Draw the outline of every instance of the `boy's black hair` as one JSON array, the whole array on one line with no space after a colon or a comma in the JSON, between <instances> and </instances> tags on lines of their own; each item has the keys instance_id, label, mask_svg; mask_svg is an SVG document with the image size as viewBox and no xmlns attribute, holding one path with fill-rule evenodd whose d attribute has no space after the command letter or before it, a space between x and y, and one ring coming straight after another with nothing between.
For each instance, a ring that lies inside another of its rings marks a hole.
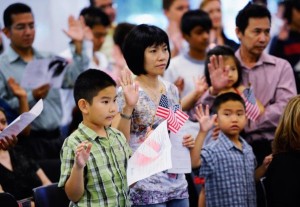
<instances>
[{"instance_id":1,"label":"boy's black hair","mask_svg":"<svg viewBox=\"0 0 300 207\"><path fill-rule=\"evenodd\" d=\"M249 23L249 19L252 18L263 18L267 17L271 24L271 15L269 11L266 6L249 2L243 9L239 11L237 16L236 19L236 27L240 30L243 35Z\"/></svg>"},{"instance_id":2,"label":"boy's black hair","mask_svg":"<svg viewBox=\"0 0 300 207\"><path fill-rule=\"evenodd\" d=\"M229 93L224 93L220 95L217 96L212 106L211 110L213 114L217 114L217 113L219 110L221 105L229 101L235 101L239 102L243 105L244 109L246 108L245 105L245 103L243 99L239 94L231 92L227 92Z\"/></svg>"},{"instance_id":3,"label":"boy's black hair","mask_svg":"<svg viewBox=\"0 0 300 207\"><path fill-rule=\"evenodd\" d=\"M21 3L15 3L10 5L4 10L3 16L4 26L7 28L11 27L13 23L12 20L12 15L17 14L28 13L32 13L31 9L28 5Z\"/></svg>"},{"instance_id":4,"label":"boy's black hair","mask_svg":"<svg viewBox=\"0 0 300 207\"><path fill-rule=\"evenodd\" d=\"M234 86L235 88L242 84L242 68L240 62L236 57L234 51L228 46L224 45L222 46L217 46L212 49L208 51L205 63L205 70L204 70L206 81L209 87L210 85L211 87L211 81L209 73L208 65L210 62L209 58L213 55L217 56L221 55L225 58L232 57L236 65L238 74L238 78L236 83L233 84L233 88Z\"/></svg>"},{"instance_id":5,"label":"boy's black hair","mask_svg":"<svg viewBox=\"0 0 300 207\"><path fill-rule=\"evenodd\" d=\"M141 24L133 28L128 34L124 42L122 50L124 57L129 68L135 75L148 74L144 68L144 53L147 47L163 45L161 44L166 44L168 52L171 54L170 50L169 41L168 36L165 31L164 31L158 27L153 25ZM170 56L169 57L166 68L168 68L170 60Z\"/></svg>"},{"instance_id":6,"label":"boy's black hair","mask_svg":"<svg viewBox=\"0 0 300 207\"><path fill-rule=\"evenodd\" d=\"M105 27L109 27L110 25L110 21L108 15L101 10L101 9L94 7L87 7L83 9L82 9L80 13L80 16L83 16L85 23L88 27L92 29L93 27L97 25L101 25Z\"/></svg>"},{"instance_id":7,"label":"boy's black hair","mask_svg":"<svg viewBox=\"0 0 300 207\"><path fill-rule=\"evenodd\" d=\"M132 29L137 25L125 22L121 22L123 23L120 23L116 26L113 36L114 43L117 45L121 48L122 48L123 43L128 34L131 30Z\"/></svg>"},{"instance_id":8,"label":"boy's black hair","mask_svg":"<svg viewBox=\"0 0 300 207\"><path fill-rule=\"evenodd\" d=\"M76 105L78 106L78 102L80 99L84 99L90 104L92 104L92 101L95 96L102 90L108 87L112 86L116 87L116 82L106 73L100 70L94 69L88 69L80 74L76 80L75 82L74 89L74 97Z\"/></svg>"},{"instance_id":9,"label":"boy's black hair","mask_svg":"<svg viewBox=\"0 0 300 207\"><path fill-rule=\"evenodd\" d=\"M208 14L204 11L198 9L196 10L190 10L184 13L181 19L181 26L180 24L181 31L183 34L190 35L190 33L195 27L200 26L206 31L209 32L209 31L212 27L212 22Z\"/></svg>"}]
</instances>

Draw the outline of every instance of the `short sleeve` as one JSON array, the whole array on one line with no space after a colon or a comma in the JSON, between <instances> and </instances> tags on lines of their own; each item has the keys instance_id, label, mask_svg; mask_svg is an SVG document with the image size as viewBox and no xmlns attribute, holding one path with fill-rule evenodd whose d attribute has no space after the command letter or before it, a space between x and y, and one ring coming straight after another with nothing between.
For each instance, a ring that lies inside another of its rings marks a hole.
<instances>
[{"instance_id":1,"label":"short sleeve","mask_svg":"<svg viewBox=\"0 0 300 207\"><path fill-rule=\"evenodd\" d=\"M125 100L122 89L123 88L119 87L117 93L117 97L118 111L121 112L122 112L122 110L125 104Z\"/></svg>"},{"instance_id":2,"label":"short sleeve","mask_svg":"<svg viewBox=\"0 0 300 207\"><path fill-rule=\"evenodd\" d=\"M202 177L206 178L210 176L214 171L214 165L215 159L212 151L204 148L201 152L201 164L199 172L199 176Z\"/></svg>"},{"instance_id":3,"label":"short sleeve","mask_svg":"<svg viewBox=\"0 0 300 207\"><path fill-rule=\"evenodd\" d=\"M59 181L58 186L59 187L63 187L65 184L71 173L71 171L73 167L74 163L75 155L74 149L66 144L68 142L66 142L62 148L61 151L61 172Z\"/></svg>"}]
</instances>

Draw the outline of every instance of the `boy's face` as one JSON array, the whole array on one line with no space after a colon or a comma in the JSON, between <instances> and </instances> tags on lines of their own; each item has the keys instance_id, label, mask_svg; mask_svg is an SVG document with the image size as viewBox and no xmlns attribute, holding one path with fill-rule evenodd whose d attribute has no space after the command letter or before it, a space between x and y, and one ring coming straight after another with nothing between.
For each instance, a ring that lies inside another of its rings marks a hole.
<instances>
[{"instance_id":1,"label":"boy's face","mask_svg":"<svg viewBox=\"0 0 300 207\"><path fill-rule=\"evenodd\" d=\"M184 33L184 37L189 44L191 50L194 50L201 53L205 53L206 51L206 49L209 43L209 31L205 30L204 29L204 28L200 26L196 26L196 27L192 29L189 35L185 34Z\"/></svg>"},{"instance_id":2,"label":"boy's face","mask_svg":"<svg viewBox=\"0 0 300 207\"><path fill-rule=\"evenodd\" d=\"M110 86L100 91L93 99L92 103L90 105L87 101L85 108L80 110L83 112L84 120L84 124L91 128L92 129L98 129L111 125L113 119L117 112L116 93L116 89L114 86Z\"/></svg>"},{"instance_id":3,"label":"boy's face","mask_svg":"<svg viewBox=\"0 0 300 207\"><path fill-rule=\"evenodd\" d=\"M92 28L93 38L93 51L96 52L94 51L99 51L101 48L104 42L105 38L106 37L108 28L102 25L96 25Z\"/></svg>"},{"instance_id":4,"label":"boy's face","mask_svg":"<svg viewBox=\"0 0 300 207\"><path fill-rule=\"evenodd\" d=\"M222 104L221 104L219 109L217 113L217 124L222 132L227 136L230 138L236 138L238 137L240 132L244 129L245 126L247 121L245 113L245 109L242 103L238 101L228 101Z\"/></svg>"}]
</instances>

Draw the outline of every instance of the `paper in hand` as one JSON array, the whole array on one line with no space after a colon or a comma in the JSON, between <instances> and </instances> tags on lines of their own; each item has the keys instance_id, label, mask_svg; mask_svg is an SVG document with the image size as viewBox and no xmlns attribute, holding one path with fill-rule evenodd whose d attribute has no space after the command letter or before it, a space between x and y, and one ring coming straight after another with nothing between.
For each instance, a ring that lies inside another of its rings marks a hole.
<instances>
[{"instance_id":1,"label":"paper in hand","mask_svg":"<svg viewBox=\"0 0 300 207\"><path fill-rule=\"evenodd\" d=\"M23 77L21 81L21 85L23 88L30 89L34 89L39 87L45 84L49 84L53 88L61 88L62 82L64 77L65 69L66 65L68 64L66 60L60 57L57 56L52 58L38 59L34 60L28 63L25 69Z\"/></svg>"},{"instance_id":2,"label":"paper in hand","mask_svg":"<svg viewBox=\"0 0 300 207\"><path fill-rule=\"evenodd\" d=\"M22 113L19 117L18 117L3 130L0 134L0 139L2 139L6 136L10 136L14 135L16 136L30 124L33 120L39 116L43 109L43 101L41 98L32 108L30 111Z\"/></svg>"},{"instance_id":3,"label":"paper in hand","mask_svg":"<svg viewBox=\"0 0 300 207\"><path fill-rule=\"evenodd\" d=\"M171 156L171 144L169 138L167 127L167 120L158 125L156 128L146 139L135 152L129 160L127 170L127 178L128 186L138 181L146 178L159 172L161 172L172 167Z\"/></svg>"}]
</instances>

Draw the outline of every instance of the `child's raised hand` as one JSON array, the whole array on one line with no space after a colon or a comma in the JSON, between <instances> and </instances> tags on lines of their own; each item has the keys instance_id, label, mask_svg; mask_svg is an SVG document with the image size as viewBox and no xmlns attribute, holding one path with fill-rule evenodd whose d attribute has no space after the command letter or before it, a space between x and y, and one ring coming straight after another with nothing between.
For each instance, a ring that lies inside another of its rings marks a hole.
<instances>
[{"instance_id":1,"label":"child's raised hand","mask_svg":"<svg viewBox=\"0 0 300 207\"><path fill-rule=\"evenodd\" d=\"M208 68L210 76L211 82L212 87L216 94L221 90L225 88L228 84L228 80L229 66L225 66L224 63L223 56L221 55L217 56L213 55L210 58L210 63L208 63Z\"/></svg>"},{"instance_id":2,"label":"child's raised hand","mask_svg":"<svg viewBox=\"0 0 300 207\"><path fill-rule=\"evenodd\" d=\"M207 84L205 76L199 76L196 78L197 77L193 77L194 84L195 88L195 92L199 95L201 96L208 88L208 84Z\"/></svg>"},{"instance_id":3,"label":"child's raised hand","mask_svg":"<svg viewBox=\"0 0 300 207\"><path fill-rule=\"evenodd\" d=\"M193 135L188 134L186 135L184 135L182 144L184 144L182 145L188 148L193 148L195 145L195 139L191 136Z\"/></svg>"},{"instance_id":4,"label":"child's raised hand","mask_svg":"<svg viewBox=\"0 0 300 207\"><path fill-rule=\"evenodd\" d=\"M204 111L201 103L197 108L196 106L196 111L195 116L198 121L200 125L200 131L202 132L206 132L210 130L213 126L217 115L215 114L211 116L209 114L209 107L207 104Z\"/></svg>"},{"instance_id":5,"label":"child's raised hand","mask_svg":"<svg viewBox=\"0 0 300 207\"><path fill-rule=\"evenodd\" d=\"M134 107L136 104L138 100L139 96L139 87L138 82L134 82L132 78L131 71L128 69L123 69L121 72L120 83L123 90L124 98L125 96L125 101L127 106Z\"/></svg>"},{"instance_id":6,"label":"child's raised hand","mask_svg":"<svg viewBox=\"0 0 300 207\"><path fill-rule=\"evenodd\" d=\"M75 162L78 168L84 168L85 167L89 157L92 146L92 143L85 141L87 142L83 142L78 145L75 152Z\"/></svg>"}]
</instances>

